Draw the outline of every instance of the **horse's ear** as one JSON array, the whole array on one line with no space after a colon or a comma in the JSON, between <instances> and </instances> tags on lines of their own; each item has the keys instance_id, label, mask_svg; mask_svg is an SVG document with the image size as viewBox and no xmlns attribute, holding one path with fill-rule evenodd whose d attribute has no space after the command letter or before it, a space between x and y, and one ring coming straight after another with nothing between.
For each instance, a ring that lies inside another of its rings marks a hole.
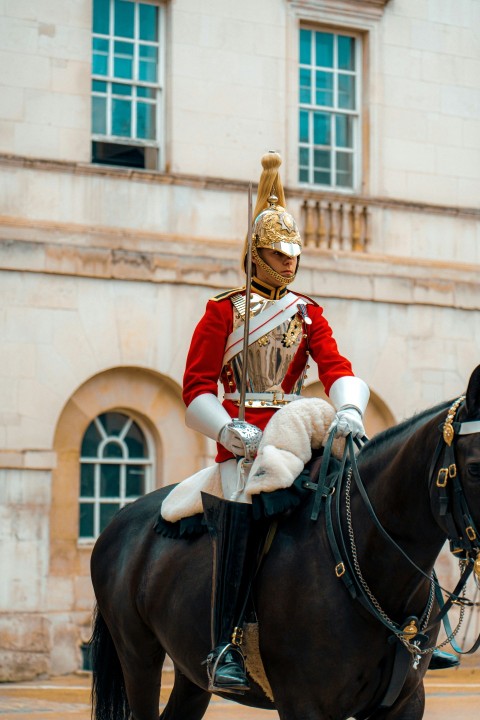
<instances>
[{"instance_id":1,"label":"horse's ear","mask_svg":"<svg viewBox=\"0 0 480 720\"><path fill-rule=\"evenodd\" d=\"M480 364L474 370L470 378L466 394L466 408L468 417L475 417L480 414Z\"/></svg>"}]
</instances>

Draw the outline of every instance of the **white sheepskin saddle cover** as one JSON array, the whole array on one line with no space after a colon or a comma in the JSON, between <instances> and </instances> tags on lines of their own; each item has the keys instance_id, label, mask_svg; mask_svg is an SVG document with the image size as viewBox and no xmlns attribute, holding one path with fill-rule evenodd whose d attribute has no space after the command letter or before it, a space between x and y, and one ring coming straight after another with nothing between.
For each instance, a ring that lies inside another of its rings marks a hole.
<instances>
[{"instance_id":1,"label":"white sheepskin saddle cover","mask_svg":"<svg viewBox=\"0 0 480 720\"><path fill-rule=\"evenodd\" d=\"M328 437L328 430L335 416L335 412L331 405L325 401L317 398L303 398L287 405L274 414L265 428L256 458L251 467L245 489L246 499L256 494L290 487L312 456L312 449L318 449L325 444ZM202 512L201 492L205 492L224 498L219 464L202 470L178 484L162 503L161 514L166 521L173 522ZM332 454L341 459L344 450L345 438L336 438L333 443Z\"/></svg>"}]
</instances>

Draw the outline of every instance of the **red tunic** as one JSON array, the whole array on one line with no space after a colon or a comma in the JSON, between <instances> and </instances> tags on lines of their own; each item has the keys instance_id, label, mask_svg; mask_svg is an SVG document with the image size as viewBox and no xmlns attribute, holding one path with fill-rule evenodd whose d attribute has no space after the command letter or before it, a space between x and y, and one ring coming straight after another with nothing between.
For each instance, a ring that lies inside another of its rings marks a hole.
<instances>
[{"instance_id":1,"label":"red tunic","mask_svg":"<svg viewBox=\"0 0 480 720\"><path fill-rule=\"evenodd\" d=\"M221 300L210 300L207 304L206 311L194 331L186 362L186 367L183 380L183 398L187 407L199 395L209 393L217 396L219 379L223 383L225 392L229 392L236 388L229 387L228 380L223 368L223 359L227 339L233 329L233 306L229 295ZM303 326L308 337L302 340L282 384L284 391L288 394L303 370L308 358L308 351L318 366L319 377L328 396L331 385L341 377L354 375L349 361L339 353L331 328L323 315L323 309L308 298L307 313L312 322ZM272 408L251 408L247 406L245 410L245 420L263 430L276 409ZM239 406L231 400L224 400L223 405L232 418L238 417ZM218 443L216 462L221 462L234 456Z\"/></svg>"}]
</instances>

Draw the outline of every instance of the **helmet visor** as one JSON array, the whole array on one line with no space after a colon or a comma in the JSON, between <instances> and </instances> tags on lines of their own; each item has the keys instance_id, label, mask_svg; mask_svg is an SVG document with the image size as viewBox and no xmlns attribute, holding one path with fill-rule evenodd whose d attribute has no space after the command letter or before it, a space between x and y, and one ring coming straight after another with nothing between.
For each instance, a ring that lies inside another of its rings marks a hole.
<instances>
[{"instance_id":1,"label":"helmet visor","mask_svg":"<svg viewBox=\"0 0 480 720\"><path fill-rule=\"evenodd\" d=\"M293 243L281 241L271 243L268 247L285 255L292 258L297 257L301 254L302 248L298 243Z\"/></svg>"}]
</instances>

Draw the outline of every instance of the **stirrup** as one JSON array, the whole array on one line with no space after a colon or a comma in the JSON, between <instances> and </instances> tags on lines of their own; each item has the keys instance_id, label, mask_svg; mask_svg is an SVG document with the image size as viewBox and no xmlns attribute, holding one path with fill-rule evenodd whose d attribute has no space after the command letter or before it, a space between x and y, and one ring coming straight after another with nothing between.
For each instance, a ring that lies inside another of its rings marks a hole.
<instances>
[{"instance_id":1,"label":"stirrup","mask_svg":"<svg viewBox=\"0 0 480 720\"><path fill-rule=\"evenodd\" d=\"M243 654L238 645L232 643L228 643L217 653L217 648L212 651L207 657L206 661L208 678L209 682L208 689L211 692L215 692L238 693L242 694L250 688L246 674L245 660ZM220 669L220 677L221 675L221 669L219 665L224 658L227 652L234 652L235 659L226 663L226 666L230 665L238 670L238 677L224 683L218 682L217 673Z\"/></svg>"}]
</instances>

